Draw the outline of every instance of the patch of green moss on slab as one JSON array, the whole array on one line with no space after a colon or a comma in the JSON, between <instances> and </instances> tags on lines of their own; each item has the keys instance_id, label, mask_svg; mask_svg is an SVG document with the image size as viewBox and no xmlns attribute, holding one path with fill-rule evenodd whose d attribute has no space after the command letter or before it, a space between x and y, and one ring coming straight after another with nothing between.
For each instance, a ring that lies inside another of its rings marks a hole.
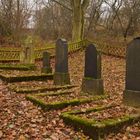
<instances>
[{"instance_id":1,"label":"patch of green moss on slab","mask_svg":"<svg viewBox=\"0 0 140 140\"><path fill-rule=\"evenodd\" d=\"M84 77L84 79L89 80L95 80L95 78L89 77Z\"/></svg>"}]
</instances>

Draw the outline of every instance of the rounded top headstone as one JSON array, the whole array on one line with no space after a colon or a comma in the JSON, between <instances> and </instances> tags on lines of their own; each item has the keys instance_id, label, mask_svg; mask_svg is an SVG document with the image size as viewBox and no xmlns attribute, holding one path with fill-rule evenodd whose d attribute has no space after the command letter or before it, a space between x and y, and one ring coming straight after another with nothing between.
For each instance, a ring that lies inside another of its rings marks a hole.
<instances>
[{"instance_id":1,"label":"rounded top headstone","mask_svg":"<svg viewBox=\"0 0 140 140\"><path fill-rule=\"evenodd\" d=\"M127 49L127 53L131 51L134 50L134 48L140 48L140 37L137 37L133 39L128 45ZM136 51L135 50L135 52L136 52ZM132 49L132 50L131 50L131 49Z\"/></svg>"},{"instance_id":2,"label":"rounded top headstone","mask_svg":"<svg viewBox=\"0 0 140 140\"><path fill-rule=\"evenodd\" d=\"M66 43L68 41L66 39L62 38L59 39L58 38L56 42L59 43Z\"/></svg>"},{"instance_id":3,"label":"rounded top headstone","mask_svg":"<svg viewBox=\"0 0 140 140\"><path fill-rule=\"evenodd\" d=\"M131 90L140 91L140 85L139 87L140 79L140 64L139 66L140 58L140 54L139 56L140 50L140 37L137 37L133 39L128 46L126 52L126 88L127 90Z\"/></svg>"},{"instance_id":4,"label":"rounded top headstone","mask_svg":"<svg viewBox=\"0 0 140 140\"><path fill-rule=\"evenodd\" d=\"M93 44L89 44L88 47L92 47L90 46L95 47L95 45Z\"/></svg>"},{"instance_id":5,"label":"rounded top headstone","mask_svg":"<svg viewBox=\"0 0 140 140\"><path fill-rule=\"evenodd\" d=\"M140 37L136 37L136 38L133 39L135 40L140 40Z\"/></svg>"},{"instance_id":6,"label":"rounded top headstone","mask_svg":"<svg viewBox=\"0 0 140 140\"><path fill-rule=\"evenodd\" d=\"M66 47L67 45L67 40L63 38L61 38L56 41L56 46L59 47Z\"/></svg>"}]
</instances>

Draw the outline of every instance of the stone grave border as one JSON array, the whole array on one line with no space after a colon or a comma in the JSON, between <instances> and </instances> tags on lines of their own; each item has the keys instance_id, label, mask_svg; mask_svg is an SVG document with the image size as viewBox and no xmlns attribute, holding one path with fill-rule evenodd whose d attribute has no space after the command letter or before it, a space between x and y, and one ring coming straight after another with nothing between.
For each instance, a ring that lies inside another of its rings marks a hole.
<instances>
[{"instance_id":1,"label":"stone grave border","mask_svg":"<svg viewBox=\"0 0 140 140\"><path fill-rule=\"evenodd\" d=\"M39 88L41 87L37 88L31 89L26 88L28 89L24 89L14 88L9 86L9 89L14 92L18 93L29 94L33 93L33 94L42 92L53 91L61 90L70 89L78 86L74 85L64 85L66 86L61 86L49 87Z\"/></svg>"},{"instance_id":2,"label":"stone grave border","mask_svg":"<svg viewBox=\"0 0 140 140\"><path fill-rule=\"evenodd\" d=\"M34 70L36 69L36 66L31 64L9 64L5 63L7 64L0 64L0 69L9 70L19 70L23 71Z\"/></svg>"},{"instance_id":3,"label":"stone grave border","mask_svg":"<svg viewBox=\"0 0 140 140\"><path fill-rule=\"evenodd\" d=\"M79 111L77 110L69 112L65 112L60 115L60 116L66 124L67 124L73 127L77 130L82 130L85 135L87 135L94 140L98 140L108 134L113 132L116 133L122 128L125 126L128 126L135 123L140 121L140 114L126 115L122 117L114 119L107 119L100 122L92 119L83 118L76 116L79 114L83 114L91 112L96 112L104 110L115 106L109 105L111 106L106 106L94 108L88 109L84 111Z\"/></svg>"},{"instance_id":4,"label":"stone grave border","mask_svg":"<svg viewBox=\"0 0 140 140\"><path fill-rule=\"evenodd\" d=\"M1 79L5 82L10 83L15 82L30 81L34 81L32 80L39 81L53 80L53 74L47 74L33 75L29 75L15 76L7 76L3 74L0 74L0 79Z\"/></svg>"},{"instance_id":5,"label":"stone grave border","mask_svg":"<svg viewBox=\"0 0 140 140\"><path fill-rule=\"evenodd\" d=\"M81 98L81 99L66 100L61 102L58 101L58 102L47 103L42 100L37 98L37 96L40 96L40 94L36 94L35 96L29 95L26 96L26 99L31 101L32 102L36 105L41 107L42 109L46 111L50 110L54 110L61 109L68 107L69 105L73 106L78 105L85 103L89 103L93 101L101 100L106 98L108 97L104 95L102 96L96 96L92 98L88 99ZM57 99L57 96L62 95L62 93L57 93L54 95L53 96L56 96ZM44 95L47 96L52 96L52 95L46 94Z\"/></svg>"}]
</instances>

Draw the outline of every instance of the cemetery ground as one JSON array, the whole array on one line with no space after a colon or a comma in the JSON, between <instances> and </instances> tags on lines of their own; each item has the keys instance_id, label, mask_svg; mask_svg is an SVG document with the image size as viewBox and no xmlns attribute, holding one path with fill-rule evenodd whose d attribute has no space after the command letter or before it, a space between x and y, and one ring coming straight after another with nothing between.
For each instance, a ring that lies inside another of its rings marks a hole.
<instances>
[{"instance_id":1,"label":"cemetery ground","mask_svg":"<svg viewBox=\"0 0 140 140\"><path fill-rule=\"evenodd\" d=\"M59 109L48 110L46 111L35 105L31 102L26 99L27 94L16 93L17 90L11 90L14 89L25 89L33 90L40 87L44 87L53 88L53 81L50 79L46 81L31 81L21 82L7 83L0 80L0 101L1 105L0 110L0 139L5 140L15 140L13 139L22 140L69 140L86 140L91 139L79 131L75 131L73 127L65 124L60 116L64 112L77 110L84 111L90 108L95 108L105 106L116 106L99 112L91 112L88 114L84 114L78 115L82 118L86 117L90 118L94 115L97 120L104 120L107 118L115 118L120 117L126 114L130 114L135 113L135 109L130 107L126 107L122 104L123 92L125 83L125 60L111 56L102 55L102 76L104 81L104 85L105 93L110 97L99 100L88 102L83 104L75 105L74 106L70 105L65 108ZM80 51L69 55L69 70L71 82L72 85L79 85L73 88L63 90L64 91L71 92L74 94L61 95L60 94L58 98L53 96L43 98L43 100L48 100L51 102L56 102L59 100L64 101L66 96L68 100L74 98L79 97L80 90L84 71L84 51ZM107 140L140 140L140 126L139 122L134 124L120 129L118 133L112 133L104 137ZM1 73L11 76L15 74L18 75L32 74L36 72L33 71L20 71L16 70L12 71L6 70L1 70ZM39 67L42 67L42 62L36 62L36 66L38 67L38 71L40 71ZM54 59L51 60L51 65L54 72ZM55 93L59 93L63 91L60 89L60 90ZM45 97L44 96L38 97L40 98ZM52 91L48 93L53 93ZM31 96L35 94L32 93ZM86 94L82 96L87 96Z\"/></svg>"}]
</instances>

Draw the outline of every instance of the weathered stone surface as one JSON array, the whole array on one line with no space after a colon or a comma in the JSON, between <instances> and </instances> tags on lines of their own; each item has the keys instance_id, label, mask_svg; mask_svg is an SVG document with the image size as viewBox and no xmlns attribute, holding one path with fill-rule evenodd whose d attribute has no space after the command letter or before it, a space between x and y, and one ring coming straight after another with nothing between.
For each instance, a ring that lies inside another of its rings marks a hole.
<instances>
[{"instance_id":1,"label":"weathered stone surface","mask_svg":"<svg viewBox=\"0 0 140 140\"><path fill-rule=\"evenodd\" d=\"M52 71L52 69L50 65L50 53L46 52L43 52L43 65L42 72L47 73L51 73Z\"/></svg>"},{"instance_id":2,"label":"weathered stone surface","mask_svg":"<svg viewBox=\"0 0 140 140\"><path fill-rule=\"evenodd\" d=\"M46 52L43 52L43 67L48 67L49 66L50 68L50 53Z\"/></svg>"},{"instance_id":3,"label":"weathered stone surface","mask_svg":"<svg viewBox=\"0 0 140 140\"><path fill-rule=\"evenodd\" d=\"M128 46L126 53L126 85L125 87L124 96L123 100L126 105L135 106L136 106L140 107L140 37L138 37L139 38L135 38L133 41L132 40Z\"/></svg>"},{"instance_id":4,"label":"weathered stone surface","mask_svg":"<svg viewBox=\"0 0 140 140\"><path fill-rule=\"evenodd\" d=\"M35 62L34 49L34 47L32 46L28 46L30 47L23 47L23 48L20 54L20 62L26 64L34 64Z\"/></svg>"},{"instance_id":5,"label":"weathered stone surface","mask_svg":"<svg viewBox=\"0 0 140 140\"><path fill-rule=\"evenodd\" d=\"M92 44L88 45L90 46L87 46L85 53L85 70L84 77L82 81L82 90L84 93L88 93L93 95L97 95L104 94L103 89L103 80L101 78L101 55L98 51L97 53L96 47Z\"/></svg>"},{"instance_id":6,"label":"weathered stone surface","mask_svg":"<svg viewBox=\"0 0 140 140\"><path fill-rule=\"evenodd\" d=\"M140 91L140 38L136 38L131 42L130 43L127 49L126 62L126 89L129 90Z\"/></svg>"},{"instance_id":7,"label":"weathered stone surface","mask_svg":"<svg viewBox=\"0 0 140 140\"><path fill-rule=\"evenodd\" d=\"M138 107L140 107L140 91L126 90L125 90L123 94L123 98L124 104L131 106Z\"/></svg>"},{"instance_id":8,"label":"weathered stone surface","mask_svg":"<svg viewBox=\"0 0 140 140\"><path fill-rule=\"evenodd\" d=\"M83 78L82 85L82 90L84 93L88 93L92 95L103 95L104 94L103 81L102 79L93 79Z\"/></svg>"},{"instance_id":9,"label":"weathered stone surface","mask_svg":"<svg viewBox=\"0 0 140 140\"><path fill-rule=\"evenodd\" d=\"M56 43L56 49L55 64L55 72L66 73L68 73L68 45L66 40L64 39L58 39Z\"/></svg>"},{"instance_id":10,"label":"weathered stone surface","mask_svg":"<svg viewBox=\"0 0 140 140\"><path fill-rule=\"evenodd\" d=\"M58 39L56 43L56 50L55 63L55 67L54 80L54 84L57 85L61 85L70 84L70 77L68 71L68 45L66 40L64 39Z\"/></svg>"},{"instance_id":11,"label":"weathered stone surface","mask_svg":"<svg viewBox=\"0 0 140 140\"><path fill-rule=\"evenodd\" d=\"M69 73L55 73L54 76L54 84L57 85L69 85L70 83L70 78Z\"/></svg>"},{"instance_id":12,"label":"weathered stone surface","mask_svg":"<svg viewBox=\"0 0 140 140\"><path fill-rule=\"evenodd\" d=\"M85 53L85 72L84 76L87 77L89 77L97 79L101 78L101 65L100 61L101 57L98 53L95 46L93 44L89 44L91 45L87 46Z\"/></svg>"}]
</instances>

